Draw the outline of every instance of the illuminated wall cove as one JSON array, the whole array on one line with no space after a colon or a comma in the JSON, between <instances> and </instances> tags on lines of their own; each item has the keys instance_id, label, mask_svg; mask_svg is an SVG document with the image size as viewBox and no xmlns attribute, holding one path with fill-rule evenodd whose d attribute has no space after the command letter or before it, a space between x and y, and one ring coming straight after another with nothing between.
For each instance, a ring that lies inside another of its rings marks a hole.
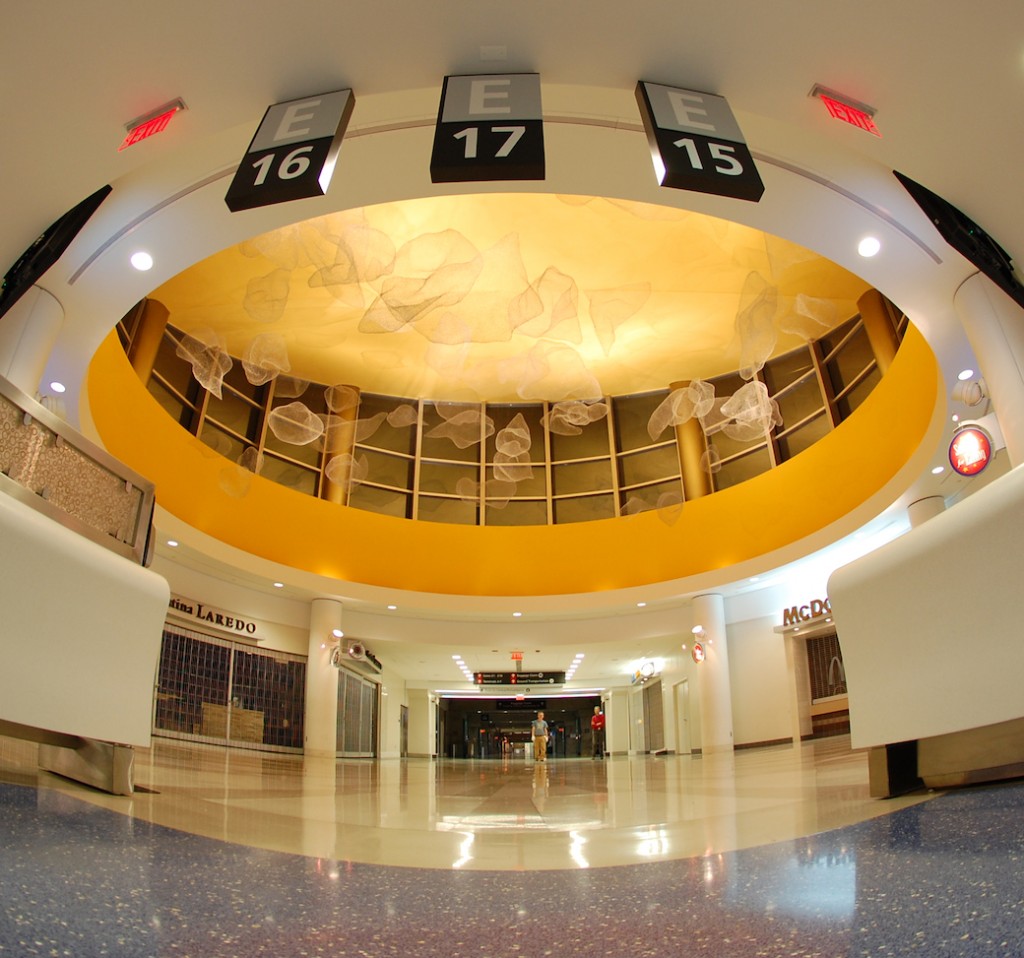
<instances>
[{"instance_id":1,"label":"illuminated wall cove","mask_svg":"<svg viewBox=\"0 0 1024 958\"><path fill-rule=\"evenodd\" d=\"M792 459L830 433L859 407L882 378L866 323L859 314L803 346L766 361L759 368L675 384L659 390L596 399L509 403L436 402L363 392L355 385L314 383L285 375L269 339L261 351L239 358L178 329L157 302L142 302L118 324L119 339L154 399L182 427L225 460L217 481L225 496L242 498L255 474L306 495L380 515L459 525L518 526L570 524L656 511L666 523L674 523L684 502L738 485ZM906 318L888 306L893 341L906 331ZM152 358L138 360L148 336Z\"/></svg>"}]
</instances>

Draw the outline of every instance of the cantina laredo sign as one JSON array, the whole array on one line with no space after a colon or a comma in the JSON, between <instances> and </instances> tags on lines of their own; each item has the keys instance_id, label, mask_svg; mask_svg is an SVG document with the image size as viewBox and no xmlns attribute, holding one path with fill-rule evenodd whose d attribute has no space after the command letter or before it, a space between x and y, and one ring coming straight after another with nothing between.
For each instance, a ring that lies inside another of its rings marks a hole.
<instances>
[{"instance_id":1,"label":"cantina laredo sign","mask_svg":"<svg viewBox=\"0 0 1024 958\"><path fill-rule=\"evenodd\" d=\"M177 595L172 595L169 604L169 610L178 613L180 617L199 621L209 626L214 626L229 632L254 638L257 637L257 624L252 620L242 618L232 613L205 605L195 600Z\"/></svg>"}]
</instances>

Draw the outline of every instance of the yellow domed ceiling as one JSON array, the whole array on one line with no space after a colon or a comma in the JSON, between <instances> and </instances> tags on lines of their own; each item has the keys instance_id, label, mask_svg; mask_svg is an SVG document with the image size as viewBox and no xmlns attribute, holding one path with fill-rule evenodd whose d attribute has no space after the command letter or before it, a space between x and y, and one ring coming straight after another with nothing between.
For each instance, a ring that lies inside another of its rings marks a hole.
<instances>
[{"instance_id":1,"label":"yellow domed ceiling","mask_svg":"<svg viewBox=\"0 0 1024 958\"><path fill-rule=\"evenodd\" d=\"M703 379L738 370L758 368L766 359L792 349L854 315L867 284L844 269L795 244L740 225L690 212L603 198L538 194L494 194L427 198L336 213L259 236L206 259L171 279L150 295L168 308L173 326L244 360L257 342L285 359L288 374L321 383L350 383L372 393L431 400L501 402L582 399L659 389L681 379Z\"/></svg>"}]
</instances>

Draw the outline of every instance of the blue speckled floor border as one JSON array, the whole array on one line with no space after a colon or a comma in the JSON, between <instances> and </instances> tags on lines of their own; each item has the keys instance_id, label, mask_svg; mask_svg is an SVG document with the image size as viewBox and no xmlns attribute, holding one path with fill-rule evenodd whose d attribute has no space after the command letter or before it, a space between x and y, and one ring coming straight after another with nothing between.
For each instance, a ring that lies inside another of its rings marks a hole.
<instances>
[{"instance_id":1,"label":"blue speckled floor border","mask_svg":"<svg viewBox=\"0 0 1024 958\"><path fill-rule=\"evenodd\" d=\"M309 858L228 844L141 822L45 789L0 784L0 956L35 956L223 958L227 956L461 958L651 958L708 955L717 958L786 958L914 956L1024 956L1024 782L961 790L870 821L798 840L708 857L588 870L497 873L387 867Z\"/></svg>"}]
</instances>

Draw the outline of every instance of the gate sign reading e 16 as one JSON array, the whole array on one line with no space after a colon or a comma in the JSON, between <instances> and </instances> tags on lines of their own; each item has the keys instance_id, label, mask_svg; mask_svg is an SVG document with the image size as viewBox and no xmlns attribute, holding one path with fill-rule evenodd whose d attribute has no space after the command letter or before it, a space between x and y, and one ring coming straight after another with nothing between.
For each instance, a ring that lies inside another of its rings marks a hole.
<instances>
[{"instance_id":1,"label":"gate sign reading e 16","mask_svg":"<svg viewBox=\"0 0 1024 958\"><path fill-rule=\"evenodd\" d=\"M660 186L726 196L756 202L761 198L764 188L740 129L724 97L693 91L683 90L641 81L636 87L636 94Z\"/></svg>"},{"instance_id":2,"label":"gate sign reading e 16","mask_svg":"<svg viewBox=\"0 0 1024 958\"><path fill-rule=\"evenodd\" d=\"M544 180L545 167L540 82L538 74L507 75L445 76L430 165L431 179L433 183L520 180Z\"/></svg>"},{"instance_id":3,"label":"gate sign reading e 16","mask_svg":"<svg viewBox=\"0 0 1024 958\"><path fill-rule=\"evenodd\" d=\"M233 212L326 194L334 169L344 134L354 106L352 90L342 90L289 101L269 107L232 181L225 198L228 208Z\"/></svg>"}]
</instances>

